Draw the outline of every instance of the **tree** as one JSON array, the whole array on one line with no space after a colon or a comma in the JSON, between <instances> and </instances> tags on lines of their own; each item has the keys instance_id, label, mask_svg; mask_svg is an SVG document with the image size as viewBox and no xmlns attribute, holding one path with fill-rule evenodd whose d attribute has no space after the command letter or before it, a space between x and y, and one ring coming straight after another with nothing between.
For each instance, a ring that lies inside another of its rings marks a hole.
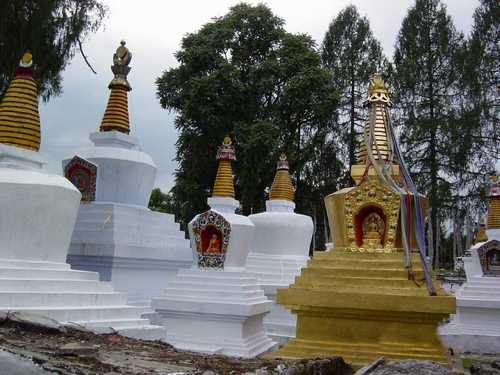
<instances>
[{"instance_id":1,"label":"tree","mask_svg":"<svg viewBox=\"0 0 500 375\"><path fill-rule=\"evenodd\" d=\"M60 94L62 80L61 73L74 54L77 47L81 50L83 41L88 34L98 29L106 12L106 7L96 0L11 0L0 2L0 95L4 90L13 77L19 61L24 52L28 50L33 54L35 75L39 85L39 93L45 101L51 96Z\"/></svg>"},{"instance_id":2,"label":"tree","mask_svg":"<svg viewBox=\"0 0 500 375\"><path fill-rule=\"evenodd\" d=\"M394 56L396 97L395 101L398 109L401 138L409 168L421 192L428 194L432 229L444 236L446 232L437 228L445 218L463 221L465 213L478 206L479 184L491 170L498 155L498 132L490 122L481 120L482 104L480 84L472 76L481 72L473 70L479 69L472 42L466 43L461 33L456 31L451 18L447 15L445 6L437 0L417 0L404 19L396 44ZM483 96L491 100L490 93Z\"/></svg>"},{"instance_id":3,"label":"tree","mask_svg":"<svg viewBox=\"0 0 500 375\"><path fill-rule=\"evenodd\" d=\"M355 5L349 5L341 11L331 23L322 43L322 62L332 70L332 79L335 90L341 94L339 103L334 121L338 122L342 135L342 142L347 145L347 163L349 168L356 163L356 155L358 135L361 133L365 119L364 116L363 103L366 97L367 84L375 72L386 73L389 64L383 54L380 43L376 40L371 31L368 19L360 16Z\"/></svg>"},{"instance_id":4,"label":"tree","mask_svg":"<svg viewBox=\"0 0 500 375\"><path fill-rule=\"evenodd\" d=\"M453 204L452 193L458 185L458 177L465 170L454 162L459 156L454 136L458 123L452 120L459 96L458 82L460 78L456 63L457 55L463 43L463 37L456 30L451 19L447 14L445 6L437 0L416 0L415 5L410 9L404 19L398 36L394 55L396 96L395 101L400 112L401 140L409 168L419 189L428 196L431 209L431 220L433 229L439 223L438 215L449 214ZM461 154L466 158L469 154Z\"/></svg>"},{"instance_id":5,"label":"tree","mask_svg":"<svg viewBox=\"0 0 500 375\"><path fill-rule=\"evenodd\" d=\"M163 193L158 187L152 190L148 206L148 208L154 211L172 214L175 214L175 204L172 195Z\"/></svg>"},{"instance_id":6,"label":"tree","mask_svg":"<svg viewBox=\"0 0 500 375\"><path fill-rule=\"evenodd\" d=\"M217 166L215 158L217 148L226 134L231 135L236 146L237 156L237 195L241 202L244 215L264 208L264 189L271 184L275 171L275 164L279 154L285 152L295 173L298 206L300 206L304 167L311 158L318 143L322 142L318 129L330 119L337 100L330 82L330 72L321 65L321 60L310 37L286 32L283 27L283 20L275 16L266 5L251 6L246 4L240 4L231 8L229 13L206 24L199 31L184 36L181 49L175 54L180 66L165 71L157 81L157 93L162 107L178 112L175 124L179 132L176 157L179 164L173 192L179 204L184 223L196 213L206 209L206 198L212 188Z\"/></svg>"},{"instance_id":7,"label":"tree","mask_svg":"<svg viewBox=\"0 0 500 375\"><path fill-rule=\"evenodd\" d=\"M500 98L498 89L500 82L500 47L498 43L500 39L500 6L497 1L487 0L482 0L473 17L474 21L472 32L466 44L462 49L459 61L461 77L460 82L460 88L462 92L460 103L460 110L457 114L457 120L461 121L461 125L458 129L457 140L462 149L466 148L474 150L469 159L461 157L455 162L465 167L469 172L461 177L462 187L467 187L466 191L474 208L485 206L486 199L487 173L494 173L494 167L495 161L499 160L500 151L500 133L499 114ZM474 214L479 215L476 208Z\"/></svg>"}]
</instances>

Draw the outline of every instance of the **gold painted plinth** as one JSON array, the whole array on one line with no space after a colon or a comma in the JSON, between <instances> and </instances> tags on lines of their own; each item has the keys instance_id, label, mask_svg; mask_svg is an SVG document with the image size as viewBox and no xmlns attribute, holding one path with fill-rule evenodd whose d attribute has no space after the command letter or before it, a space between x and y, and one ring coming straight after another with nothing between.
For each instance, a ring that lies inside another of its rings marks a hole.
<instances>
[{"instance_id":1,"label":"gold painted plinth","mask_svg":"<svg viewBox=\"0 0 500 375\"><path fill-rule=\"evenodd\" d=\"M420 287L408 279L403 262L404 256L402 252L355 252L337 248L329 253L315 252L314 257L289 288L278 290L277 301L297 315L297 336L272 356L286 358L300 358L341 356L355 367L360 367L382 356L389 360L411 358L435 361L448 366L446 355L437 335L437 325L455 311L455 298L447 295L435 280L438 296L429 296L424 282ZM423 272L416 253L413 258L415 276L417 280L423 279Z\"/></svg>"}]
</instances>

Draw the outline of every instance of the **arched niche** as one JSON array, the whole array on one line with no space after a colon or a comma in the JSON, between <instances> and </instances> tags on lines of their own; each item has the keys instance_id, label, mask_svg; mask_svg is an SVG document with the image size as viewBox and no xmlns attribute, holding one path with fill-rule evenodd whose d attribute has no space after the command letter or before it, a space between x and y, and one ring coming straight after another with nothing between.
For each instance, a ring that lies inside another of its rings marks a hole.
<instances>
[{"instance_id":1,"label":"arched niche","mask_svg":"<svg viewBox=\"0 0 500 375\"><path fill-rule=\"evenodd\" d=\"M354 226L356 243L358 247L364 247L363 238L363 225L365 221L370 215L375 214L379 216L383 224L383 228L380 234L380 247L384 247L386 239L387 227L387 217L382 207L377 205L371 204L361 207L359 210L354 216Z\"/></svg>"}]
</instances>

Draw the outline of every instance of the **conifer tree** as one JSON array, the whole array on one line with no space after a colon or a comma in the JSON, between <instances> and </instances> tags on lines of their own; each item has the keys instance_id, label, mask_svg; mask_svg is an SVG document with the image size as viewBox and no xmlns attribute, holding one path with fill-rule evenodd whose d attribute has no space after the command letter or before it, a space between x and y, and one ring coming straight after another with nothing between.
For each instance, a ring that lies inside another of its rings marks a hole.
<instances>
[{"instance_id":1,"label":"conifer tree","mask_svg":"<svg viewBox=\"0 0 500 375\"><path fill-rule=\"evenodd\" d=\"M460 125L454 118L460 93L459 85L460 77L457 64L457 57L463 42L463 36L456 30L444 5L437 0L417 0L404 19L397 39L394 57L394 77L396 96L395 101L400 112L401 138L407 164L420 191L428 196L431 209L431 222L434 229L438 222L438 215L449 214L453 203L453 193L458 186L461 174L465 172L464 168L455 162L459 157L468 158L457 147L455 136Z\"/></svg>"},{"instance_id":2,"label":"conifer tree","mask_svg":"<svg viewBox=\"0 0 500 375\"><path fill-rule=\"evenodd\" d=\"M32 54L34 59L35 76L38 82L40 96L46 100L52 95L57 95L61 92L62 72L73 55L78 48L82 51L81 46L87 34L94 32L99 28L107 10L103 3L97 0L9 0L0 2L0 96L13 77L20 58L28 49Z\"/></svg>"},{"instance_id":3,"label":"conifer tree","mask_svg":"<svg viewBox=\"0 0 500 375\"><path fill-rule=\"evenodd\" d=\"M380 43L376 40L371 31L368 19L359 15L357 8L353 5L349 5L340 12L331 23L323 41L321 50L323 63L331 69L334 88L340 94L338 107L333 121L337 123L342 136L341 140L347 147L346 163L349 168L356 163L356 153L358 146L358 136L363 127L365 116L363 107L368 83L373 74L377 72L386 73L388 63L383 54Z\"/></svg>"}]
</instances>

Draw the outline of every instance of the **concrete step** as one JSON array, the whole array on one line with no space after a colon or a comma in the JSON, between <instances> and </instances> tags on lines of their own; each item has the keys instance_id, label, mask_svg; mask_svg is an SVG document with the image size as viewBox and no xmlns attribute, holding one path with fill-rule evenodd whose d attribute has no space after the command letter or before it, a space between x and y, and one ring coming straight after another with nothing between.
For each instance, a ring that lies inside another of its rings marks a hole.
<instances>
[{"instance_id":1,"label":"concrete step","mask_svg":"<svg viewBox=\"0 0 500 375\"><path fill-rule=\"evenodd\" d=\"M361 273L366 277L384 278L403 279L407 279L407 274L403 267L399 269L373 269L351 268L336 266L328 267L316 266L302 269L302 274L311 274L315 273L318 277L328 276L353 277L357 277ZM423 271L413 270L417 279L423 279Z\"/></svg>"},{"instance_id":2,"label":"concrete step","mask_svg":"<svg viewBox=\"0 0 500 375\"><path fill-rule=\"evenodd\" d=\"M31 307L8 309L0 308L1 311L19 311L46 316L61 322L93 321L133 319L140 319L141 314L148 310L143 307L136 307L125 305L104 305L102 306L63 307Z\"/></svg>"},{"instance_id":3,"label":"concrete step","mask_svg":"<svg viewBox=\"0 0 500 375\"><path fill-rule=\"evenodd\" d=\"M198 280L199 282L204 283L226 284L241 285L256 284L256 279L247 274L239 272L232 273L230 272L214 271L210 270L202 271L195 269L188 268L186 269L179 269L176 278L182 279L186 279L190 281Z\"/></svg>"},{"instance_id":4,"label":"concrete step","mask_svg":"<svg viewBox=\"0 0 500 375\"><path fill-rule=\"evenodd\" d=\"M72 321L72 323L79 326L95 328L103 328L110 327L116 330L120 329L129 328L134 328L142 326L149 325L149 320L142 318L138 318L134 319L116 319L100 320L78 321Z\"/></svg>"},{"instance_id":5,"label":"concrete step","mask_svg":"<svg viewBox=\"0 0 500 375\"><path fill-rule=\"evenodd\" d=\"M50 279L65 280L69 279L76 280L99 280L99 274L96 272L73 270L47 269L25 268L0 268L0 279L33 279L31 280Z\"/></svg>"},{"instance_id":6,"label":"concrete step","mask_svg":"<svg viewBox=\"0 0 500 375\"><path fill-rule=\"evenodd\" d=\"M257 284L240 285L236 285L228 284L221 286L217 283L206 283L200 282L196 280L191 281L182 279L180 280L176 278L176 279L169 283L168 283L167 287L174 287L178 289L193 290L213 290L215 286L219 288L223 287L225 291L232 292L250 292L255 291L260 289Z\"/></svg>"},{"instance_id":7,"label":"concrete step","mask_svg":"<svg viewBox=\"0 0 500 375\"><path fill-rule=\"evenodd\" d=\"M0 291L11 292L44 292L48 291L52 293L61 292L113 292L113 288L111 282L104 282L93 280L76 280L44 279L39 279L35 280L31 279L0 279Z\"/></svg>"},{"instance_id":8,"label":"concrete step","mask_svg":"<svg viewBox=\"0 0 500 375\"><path fill-rule=\"evenodd\" d=\"M26 308L39 306L50 307L73 307L96 306L123 305L127 302L127 293L107 292L96 293L92 292L89 293L79 292L12 292L0 291L0 310L13 310L22 307Z\"/></svg>"},{"instance_id":9,"label":"concrete step","mask_svg":"<svg viewBox=\"0 0 500 375\"><path fill-rule=\"evenodd\" d=\"M16 260L0 259L0 268L6 268L39 269L48 269L65 270L69 270L71 269L69 264L60 262L56 263L57 262L36 261L20 260Z\"/></svg>"},{"instance_id":10,"label":"concrete step","mask_svg":"<svg viewBox=\"0 0 500 375\"><path fill-rule=\"evenodd\" d=\"M167 296L171 297L175 295L183 296L184 295L199 296L204 299L222 300L226 301L239 300L253 300L260 299L264 298L264 293L262 289L258 288L256 290L247 292L241 291L234 291L224 290L222 285L217 289L205 289L203 290L197 289L177 288L177 284L173 283L166 288L162 291L162 296Z\"/></svg>"},{"instance_id":11,"label":"concrete step","mask_svg":"<svg viewBox=\"0 0 500 375\"><path fill-rule=\"evenodd\" d=\"M155 341L157 340L166 341L167 328L163 326L149 325L141 325L133 327L134 326L124 328L122 329L118 329L118 333L123 336L137 339Z\"/></svg>"}]
</instances>

